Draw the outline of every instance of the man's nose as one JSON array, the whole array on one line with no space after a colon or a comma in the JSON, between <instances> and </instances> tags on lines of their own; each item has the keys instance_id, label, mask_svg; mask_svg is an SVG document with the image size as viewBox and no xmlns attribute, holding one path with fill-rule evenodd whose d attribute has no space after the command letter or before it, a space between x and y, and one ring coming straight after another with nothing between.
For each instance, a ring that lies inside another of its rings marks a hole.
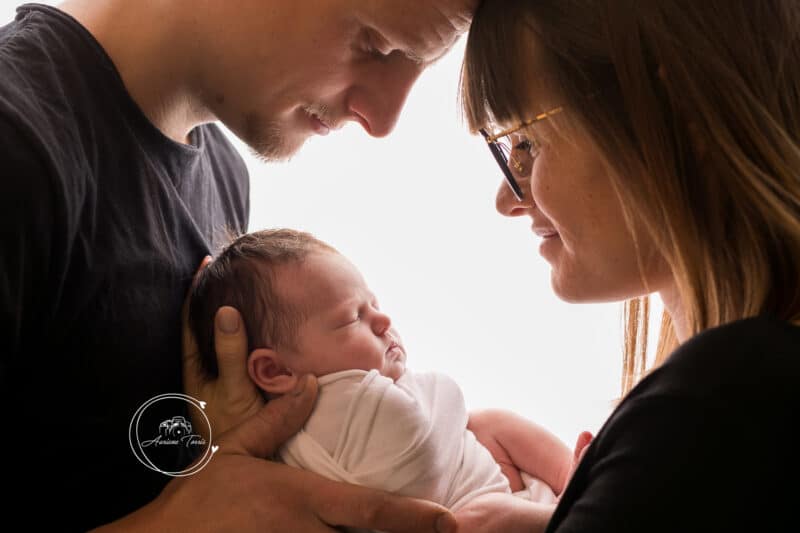
<instances>
[{"instance_id":1,"label":"man's nose","mask_svg":"<svg viewBox=\"0 0 800 533\"><path fill-rule=\"evenodd\" d=\"M496 209L500 214L510 217L515 217L525 215L533 205L529 184L529 180L517 180L523 192L523 199L518 201L509 185L504 180L499 186L496 197Z\"/></svg>"},{"instance_id":2,"label":"man's nose","mask_svg":"<svg viewBox=\"0 0 800 533\"><path fill-rule=\"evenodd\" d=\"M422 67L406 58L394 58L385 64L370 65L369 70L364 71L357 85L352 88L348 96L348 110L364 128L370 136L383 137L389 134L395 127L410 90L422 71Z\"/></svg>"}]
</instances>

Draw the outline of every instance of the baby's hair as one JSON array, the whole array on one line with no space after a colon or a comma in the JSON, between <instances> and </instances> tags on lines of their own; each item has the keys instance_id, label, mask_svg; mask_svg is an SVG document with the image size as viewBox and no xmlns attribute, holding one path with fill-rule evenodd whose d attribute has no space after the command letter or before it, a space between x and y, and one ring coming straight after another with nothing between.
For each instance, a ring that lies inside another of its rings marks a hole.
<instances>
[{"instance_id":1,"label":"baby's hair","mask_svg":"<svg viewBox=\"0 0 800 533\"><path fill-rule=\"evenodd\" d=\"M248 352L260 347L272 347L293 346L298 326L303 317L303 310L285 301L275 289L276 276L274 271L280 266L301 261L311 253L323 251L338 253L334 248L308 233L290 229L271 229L244 234L234 238L201 272L191 292L188 316L189 326L197 342L202 367L206 374L213 377L219 375L214 345L214 317L221 306L233 306L240 312L247 332Z\"/></svg>"}]
</instances>

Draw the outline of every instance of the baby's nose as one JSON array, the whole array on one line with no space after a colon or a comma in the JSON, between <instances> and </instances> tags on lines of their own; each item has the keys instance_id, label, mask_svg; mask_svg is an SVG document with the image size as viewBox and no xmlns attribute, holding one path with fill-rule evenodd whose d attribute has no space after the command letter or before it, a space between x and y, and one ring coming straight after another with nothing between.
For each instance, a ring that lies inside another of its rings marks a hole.
<instances>
[{"instance_id":1,"label":"baby's nose","mask_svg":"<svg viewBox=\"0 0 800 533\"><path fill-rule=\"evenodd\" d=\"M376 312L372 324L374 333L379 336L384 335L388 330L391 326L391 319L386 313Z\"/></svg>"}]
</instances>

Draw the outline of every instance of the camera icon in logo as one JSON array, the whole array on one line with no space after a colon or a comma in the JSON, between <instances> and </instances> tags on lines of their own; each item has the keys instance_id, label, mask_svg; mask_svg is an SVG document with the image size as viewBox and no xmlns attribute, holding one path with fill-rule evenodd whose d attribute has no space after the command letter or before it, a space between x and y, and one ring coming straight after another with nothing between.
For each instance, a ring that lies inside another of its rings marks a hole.
<instances>
[{"instance_id":1,"label":"camera icon in logo","mask_svg":"<svg viewBox=\"0 0 800 533\"><path fill-rule=\"evenodd\" d=\"M178 440L187 435L191 434L192 428L191 423L181 416L176 416L171 419L161 422L159 426L159 433L161 437L167 439Z\"/></svg>"}]
</instances>

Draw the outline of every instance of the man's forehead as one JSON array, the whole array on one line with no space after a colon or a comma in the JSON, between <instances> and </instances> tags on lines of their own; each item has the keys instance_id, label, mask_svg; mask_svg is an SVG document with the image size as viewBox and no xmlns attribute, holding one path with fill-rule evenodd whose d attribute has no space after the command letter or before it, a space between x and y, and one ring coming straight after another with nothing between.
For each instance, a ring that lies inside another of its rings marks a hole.
<instances>
[{"instance_id":1,"label":"man's forehead","mask_svg":"<svg viewBox=\"0 0 800 533\"><path fill-rule=\"evenodd\" d=\"M401 43L422 60L426 62L435 61L451 48L459 36L465 32L469 27L478 0L372 0L363 4L365 22L373 25L391 41Z\"/></svg>"}]
</instances>

